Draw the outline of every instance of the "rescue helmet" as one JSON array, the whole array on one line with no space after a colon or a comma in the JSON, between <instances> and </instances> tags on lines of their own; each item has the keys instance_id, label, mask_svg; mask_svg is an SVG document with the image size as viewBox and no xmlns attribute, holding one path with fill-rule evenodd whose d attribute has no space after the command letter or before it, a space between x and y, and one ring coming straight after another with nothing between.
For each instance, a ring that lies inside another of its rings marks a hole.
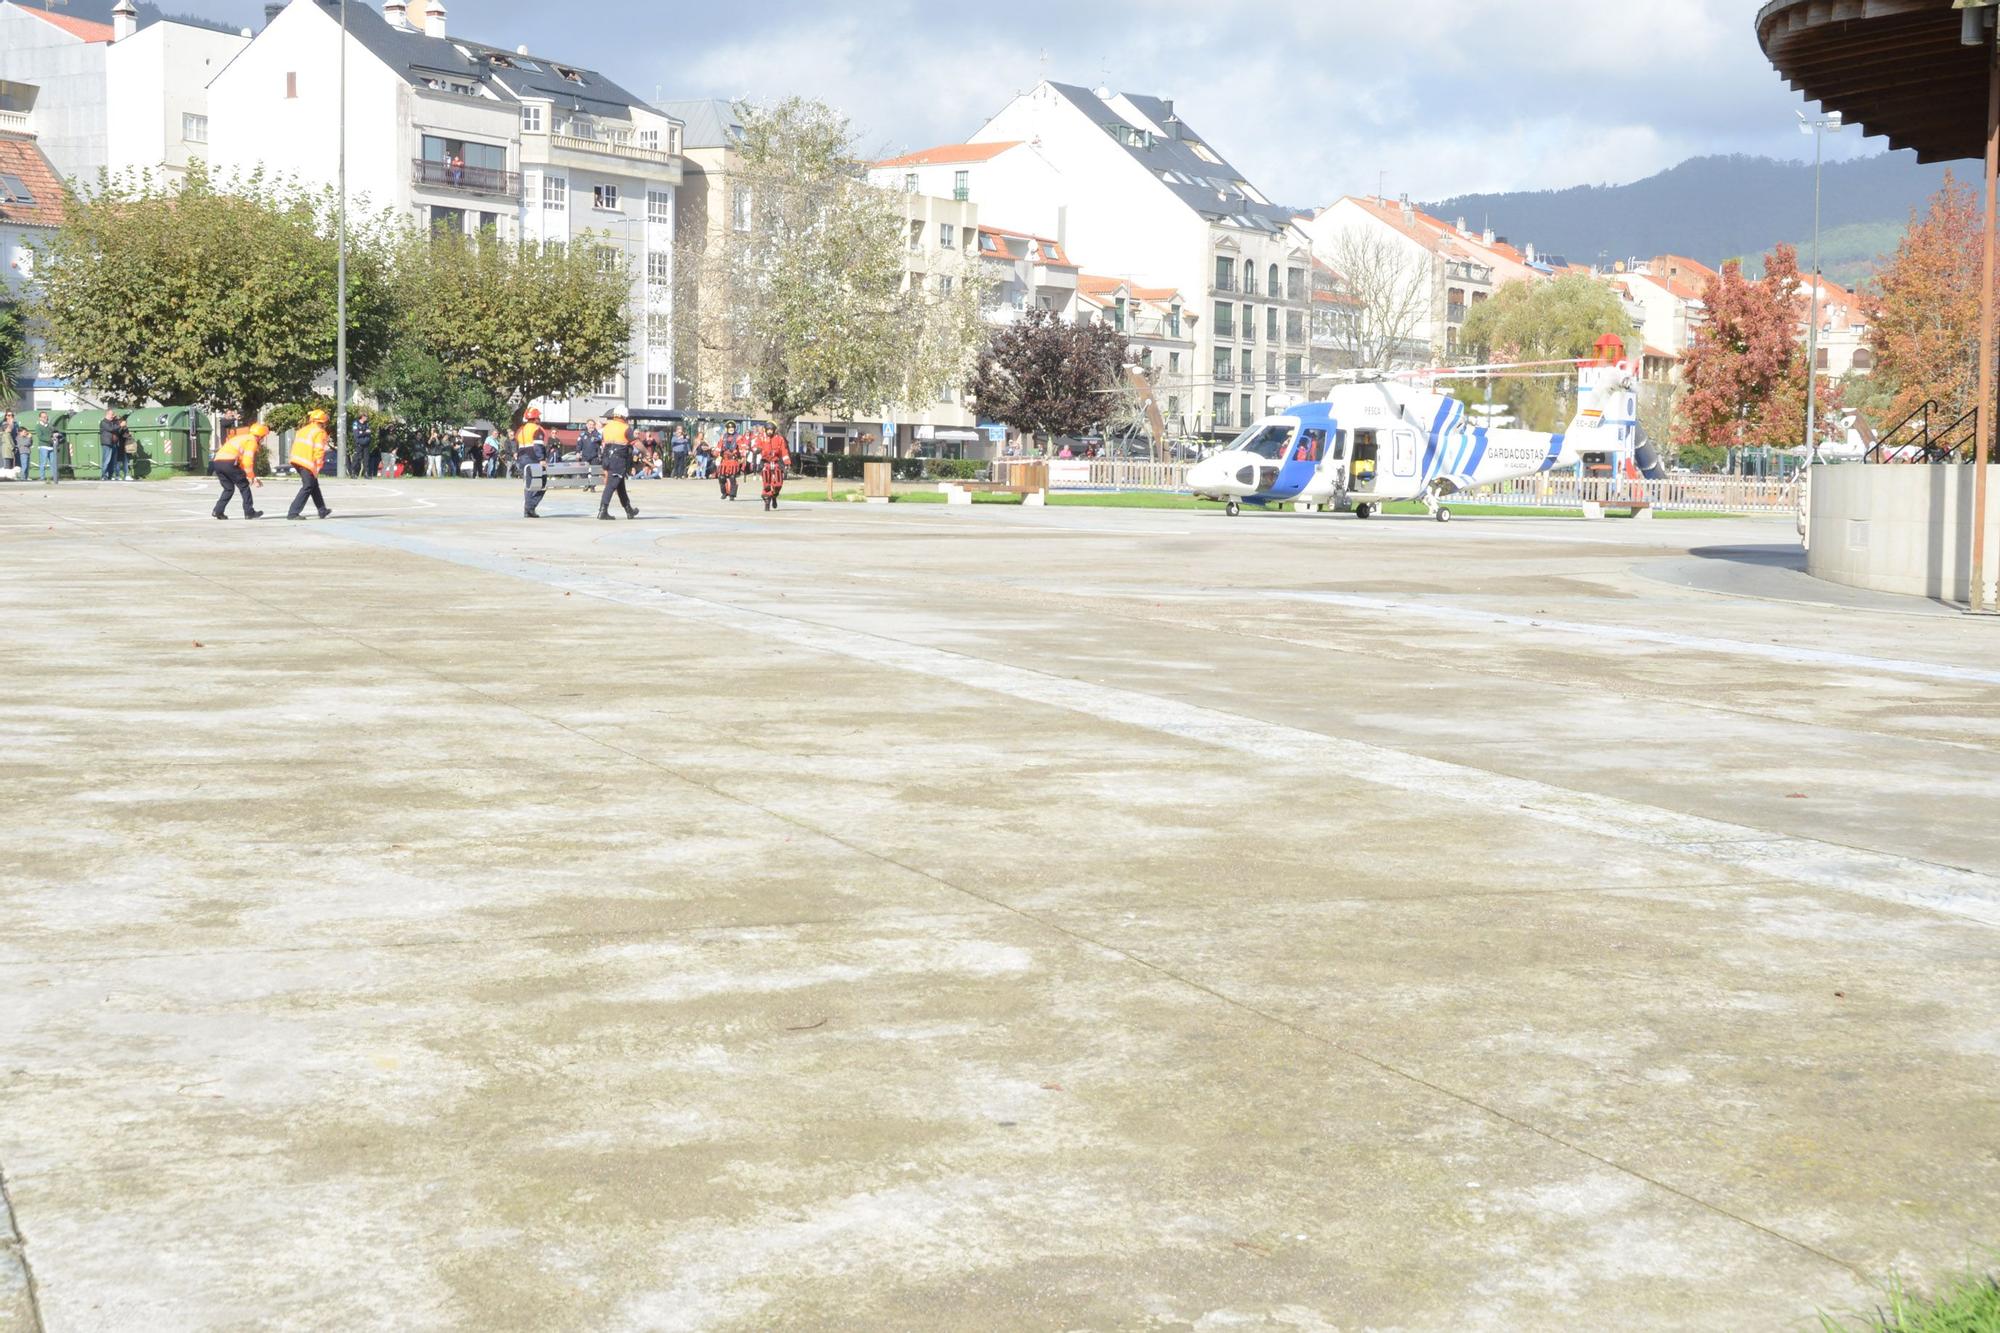
<instances>
[{"instance_id":1,"label":"rescue helmet","mask_svg":"<svg viewBox=\"0 0 2000 1333\"><path fill-rule=\"evenodd\" d=\"M524 412L524 420L530 422L539 422L542 418L542 414L539 408L531 407Z\"/></svg>"},{"instance_id":2,"label":"rescue helmet","mask_svg":"<svg viewBox=\"0 0 2000 1333\"><path fill-rule=\"evenodd\" d=\"M251 434L261 439L269 435L269 428L263 421L259 421L252 424L249 429Z\"/></svg>"},{"instance_id":3,"label":"rescue helmet","mask_svg":"<svg viewBox=\"0 0 2000 1333\"><path fill-rule=\"evenodd\" d=\"M308 413L308 421L313 424L325 425L329 422L329 413L323 409L314 409Z\"/></svg>"},{"instance_id":4,"label":"rescue helmet","mask_svg":"<svg viewBox=\"0 0 2000 1333\"><path fill-rule=\"evenodd\" d=\"M612 418L622 420L627 419L627 410L622 406L615 405L609 409L607 415Z\"/></svg>"}]
</instances>

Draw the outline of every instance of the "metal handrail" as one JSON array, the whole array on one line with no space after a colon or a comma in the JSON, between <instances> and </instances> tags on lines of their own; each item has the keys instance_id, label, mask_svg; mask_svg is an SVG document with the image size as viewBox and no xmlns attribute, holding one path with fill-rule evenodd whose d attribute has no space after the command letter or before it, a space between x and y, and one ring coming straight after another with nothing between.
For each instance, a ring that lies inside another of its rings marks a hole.
<instances>
[{"instance_id":1,"label":"metal handrail","mask_svg":"<svg viewBox=\"0 0 2000 1333\"><path fill-rule=\"evenodd\" d=\"M516 172L484 167L452 164L446 161L424 158L413 159L413 178L416 183L427 187L453 190L476 194L518 198L521 191L521 174Z\"/></svg>"},{"instance_id":2,"label":"metal handrail","mask_svg":"<svg viewBox=\"0 0 2000 1333\"><path fill-rule=\"evenodd\" d=\"M1879 463L1891 460L1883 455L1886 449L1899 454L1914 442L1924 454L1928 454L1930 445L1929 417L1938 407L1936 400L1927 400L1878 437L1877 442L1864 456L1864 462ZM1914 421L1919 422L1921 440L1892 445L1891 441Z\"/></svg>"}]
</instances>

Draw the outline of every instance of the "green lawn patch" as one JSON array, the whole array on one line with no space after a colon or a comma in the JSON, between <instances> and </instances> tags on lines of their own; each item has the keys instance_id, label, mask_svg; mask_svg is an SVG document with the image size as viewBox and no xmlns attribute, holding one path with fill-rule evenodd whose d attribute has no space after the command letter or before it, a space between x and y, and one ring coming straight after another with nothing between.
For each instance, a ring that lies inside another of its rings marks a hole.
<instances>
[{"instance_id":1,"label":"green lawn patch","mask_svg":"<svg viewBox=\"0 0 2000 1333\"><path fill-rule=\"evenodd\" d=\"M1223 511L1224 504L1173 492L1126 491L1052 493L1048 500L1050 506L1187 511ZM1580 508L1536 508L1468 502L1450 502L1453 517L1565 519L1582 519ZM861 502L862 492L851 489L837 490L830 498L820 489L787 491L785 499L814 502ZM928 490L900 490L890 498L895 504L944 504L947 498L939 491ZM1382 513L1396 516L1424 516L1427 511L1420 501L1397 501L1384 505ZM974 504L1021 504L1021 496L974 491L971 498ZM1267 506L1245 505L1243 516L1292 511L1288 504ZM1661 518L1688 519L1722 517L1726 515L1654 511ZM1630 516L1616 510L1606 517L1622 519Z\"/></svg>"},{"instance_id":2,"label":"green lawn patch","mask_svg":"<svg viewBox=\"0 0 2000 1333\"><path fill-rule=\"evenodd\" d=\"M1819 1319L1824 1333L2000 1333L2000 1277L1968 1273L1941 1287L1936 1294L1927 1297L1911 1292L1900 1280L1892 1278L1885 1292L1885 1303L1869 1314L1853 1318L1837 1318L1822 1314Z\"/></svg>"}]
</instances>

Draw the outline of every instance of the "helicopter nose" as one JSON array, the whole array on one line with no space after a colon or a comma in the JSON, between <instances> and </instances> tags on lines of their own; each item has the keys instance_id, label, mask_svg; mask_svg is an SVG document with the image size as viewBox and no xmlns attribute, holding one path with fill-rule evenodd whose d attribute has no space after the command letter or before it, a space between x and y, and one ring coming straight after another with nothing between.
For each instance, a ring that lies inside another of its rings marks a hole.
<instances>
[{"instance_id":1,"label":"helicopter nose","mask_svg":"<svg viewBox=\"0 0 2000 1333\"><path fill-rule=\"evenodd\" d=\"M1218 494L1229 489L1229 470L1221 457L1217 456L1200 461L1191 468L1188 475L1188 485L1190 490L1203 493Z\"/></svg>"}]
</instances>

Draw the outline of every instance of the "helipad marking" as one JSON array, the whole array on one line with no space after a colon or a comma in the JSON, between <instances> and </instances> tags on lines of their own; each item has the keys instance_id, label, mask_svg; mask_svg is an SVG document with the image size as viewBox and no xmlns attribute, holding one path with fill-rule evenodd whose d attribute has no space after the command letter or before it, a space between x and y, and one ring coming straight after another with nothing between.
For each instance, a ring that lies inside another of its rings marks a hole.
<instances>
[{"instance_id":1,"label":"helipad marking","mask_svg":"<svg viewBox=\"0 0 2000 1333\"><path fill-rule=\"evenodd\" d=\"M346 528L338 534L351 540L519 579L612 603L664 612L677 618L953 683L1275 762L1310 767L1336 779L1359 780L1434 801L1458 801L1486 808L1500 817L1528 817L1600 839L1631 843L1662 853L1698 856L1767 880L1773 877L2000 926L2000 877L1893 854L1783 834L1511 776L1117 687L1081 681L880 636L496 555L445 548L384 529Z\"/></svg>"}]
</instances>

